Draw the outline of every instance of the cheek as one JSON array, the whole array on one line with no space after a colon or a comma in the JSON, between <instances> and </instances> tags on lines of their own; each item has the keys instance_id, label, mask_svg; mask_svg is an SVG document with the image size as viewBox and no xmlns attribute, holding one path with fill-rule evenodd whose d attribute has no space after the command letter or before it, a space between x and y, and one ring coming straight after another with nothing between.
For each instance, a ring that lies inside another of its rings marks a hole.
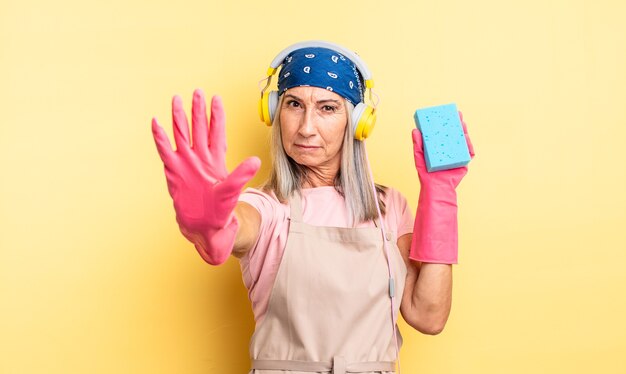
<instances>
[{"instance_id":1,"label":"cheek","mask_svg":"<svg viewBox=\"0 0 626 374\"><path fill-rule=\"evenodd\" d=\"M347 131L347 127L345 123L341 124L340 123L336 123L325 132L324 137L328 146L335 150L341 147L345 135L345 131Z\"/></svg>"},{"instance_id":2,"label":"cheek","mask_svg":"<svg viewBox=\"0 0 626 374\"><path fill-rule=\"evenodd\" d=\"M337 154L341 152L342 147L344 139L344 134L342 133L343 134L338 134L333 140L332 146L328 147L332 149L332 154Z\"/></svg>"},{"instance_id":3,"label":"cheek","mask_svg":"<svg viewBox=\"0 0 626 374\"><path fill-rule=\"evenodd\" d=\"M297 126L294 126L295 121L294 121L287 115L283 115L281 112L280 119L280 124L281 122L280 131L282 140L284 145L285 145L291 142L297 132Z\"/></svg>"}]
</instances>

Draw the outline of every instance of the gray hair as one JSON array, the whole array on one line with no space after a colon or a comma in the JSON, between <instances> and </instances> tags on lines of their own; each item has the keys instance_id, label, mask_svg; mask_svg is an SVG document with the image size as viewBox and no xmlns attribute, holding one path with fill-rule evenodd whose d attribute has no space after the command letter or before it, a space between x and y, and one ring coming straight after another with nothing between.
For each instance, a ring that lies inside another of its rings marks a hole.
<instances>
[{"instance_id":1,"label":"gray hair","mask_svg":"<svg viewBox=\"0 0 626 374\"><path fill-rule=\"evenodd\" d=\"M347 124L341 151L341 165L334 182L335 189L345 198L349 211L355 223L371 220L375 220L378 216L374 192L372 190L372 180L369 172L365 153L366 151L364 142L354 139L354 133L351 126L352 118L353 104L344 99L347 112ZM296 192L300 193L303 184L308 178L308 168L297 163L287 155L284 149L281 134L280 112L285 95L281 95L272 125L271 138L272 169L269 178L263 187L267 191L272 191L282 203L286 202L292 194ZM381 213L385 215L385 205L382 199L386 194L386 187L376 184L377 197L381 208Z\"/></svg>"}]
</instances>

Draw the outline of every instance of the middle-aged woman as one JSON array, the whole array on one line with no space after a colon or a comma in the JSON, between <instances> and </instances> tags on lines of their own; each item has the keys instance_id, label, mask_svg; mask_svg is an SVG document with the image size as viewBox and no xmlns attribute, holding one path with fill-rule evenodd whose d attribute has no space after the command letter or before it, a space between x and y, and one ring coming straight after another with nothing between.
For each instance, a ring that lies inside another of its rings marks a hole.
<instances>
[{"instance_id":1,"label":"middle-aged woman","mask_svg":"<svg viewBox=\"0 0 626 374\"><path fill-rule=\"evenodd\" d=\"M374 108L366 102L368 88L371 97L372 77L366 66L356 54L336 44L314 41L295 44L282 51L271 64L260 107L261 117L272 129L272 168L268 181L258 189L240 190L259 170L260 160L255 157L248 158L229 174L225 166L225 118L220 97L213 96L209 126L203 93L198 90L193 94L191 137L180 97L173 98L174 137L177 148L174 152L163 129L153 120L153 134L163 163L180 230L194 245L204 260L213 265L222 264L231 254L238 257L255 316L256 326L250 345L252 373L387 373L394 372L401 338L396 324L398 309L409 326L427 334L437 334L443 329L451 309L452 264L457 263L457 209L455 188L467 172L467 167L430 173L426 172L421 135L417 129L413 130L414 158L421 186L415 222L404 197L396 189L373 184L363 140L368 136L374 121ZM280 66L277 91L266 92L272 77ZM470 153L473 157L472 146L463 123Z\"/></svg>"}]
</instances>

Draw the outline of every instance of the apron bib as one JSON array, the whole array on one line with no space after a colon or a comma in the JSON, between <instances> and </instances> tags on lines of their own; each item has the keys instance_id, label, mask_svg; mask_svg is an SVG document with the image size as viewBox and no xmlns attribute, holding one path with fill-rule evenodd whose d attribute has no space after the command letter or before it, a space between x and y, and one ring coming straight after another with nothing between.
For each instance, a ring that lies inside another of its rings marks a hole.
<instances>
[{"instance_id":1,"label":"apron bib","mask_svg":"<svg viewBox=\"0 0 626 374\"><path fill-rule=\"evenodd\" d=\"M302 222L302 208L300 195L296 193L290 202L290 225L286 246L272 290L267 311L263 319L256 328L250 343L252 369L248 374L283 374L287 371L292 374L329 373L335 374L354 373L366 374L395 372L395 348L392 329L396 329L399 347L403 343L397 326L392 326L391 305L389 294L389 275L381 231L378 227L356 228L322 227L309 225ZM406 276L406 267L396 243L396 236L388 232L388 244L395 281L395 309L393 313L397 316Z\"/></svg>"}]
</instances>

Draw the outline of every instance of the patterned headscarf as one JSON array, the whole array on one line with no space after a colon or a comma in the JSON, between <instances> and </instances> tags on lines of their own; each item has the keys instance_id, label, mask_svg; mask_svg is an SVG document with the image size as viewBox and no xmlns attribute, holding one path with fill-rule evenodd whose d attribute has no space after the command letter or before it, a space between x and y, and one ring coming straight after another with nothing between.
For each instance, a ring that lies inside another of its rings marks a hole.
<instances>
[{"instance_id":1,"label":"patterned headscarf","mask_svg":"<svg viewBox=\"0 0 626 374\"><path fill-rule=\"evenodd\" d=\"M364 101L364 88L362 76L353 62L339 53L330 49L318 47L309 47L293 51L284 60L278 79L278 91L280 96L289 88L300 86L313 86L323 88L336 93L345 98L354 105Z\"/></svg>"}]
</instances>

